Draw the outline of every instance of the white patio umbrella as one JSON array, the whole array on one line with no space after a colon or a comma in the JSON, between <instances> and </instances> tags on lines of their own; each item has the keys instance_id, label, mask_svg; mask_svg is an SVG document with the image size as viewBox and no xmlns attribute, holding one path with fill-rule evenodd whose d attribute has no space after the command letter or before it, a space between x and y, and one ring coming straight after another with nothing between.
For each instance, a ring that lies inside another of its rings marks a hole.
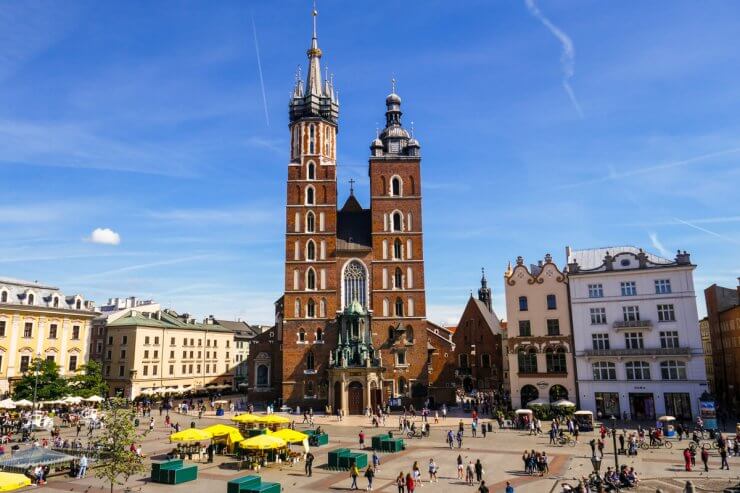
<instances>
[{"instance_id":1,"label":"white patio umbrella","mask_svg":"<svg viewBox=\"0 0 740 493\"><path fill-rule=\"evenodd\" d=\"M530 401L530 402L527 403L527 407L536 406L541 406L550 405L550 404L549 400L541 398Z\"/></svg>"},{"instance_id":2,"label":"white patio umbrella","mask_svg":"<svg viewBox=\"0 0 740 493\"><path fill-rule=\"evenodd\" d=\"M32 407L34 403L25 399L20 399L22 400L15 401L15 405L19 407Z\"/></svg>"},{"instance_id":3,"label":"white patio umbrella","mask_svg":"<svg viewBox=\"0 0 740 493\"><path fill-rule=\"evenodd\" d=\"M76 396L66 396L61 402L65 403L66 404L78 404L84 400L80 397Z\"/></svg>"},{"instance_id":4,"label":"white patio umbrella","mask_svg":"<svg viewBox=\"0 0 740 493\"><path fill-rule=\"evenodd\" d=\"M577 405L576 404L566 399L562 399L557 401L556 401L551 404L552 406L561 407L574 407Z\"/></svg>"},{"instance_id":5,"label":"white patio umbrella","mask_svg":"<svg viewBox=\"0 0 740 493\"><path fill-rule=\"evenodd\" d=\"M15 409L16 405L10 398L0 401L0 409Z\"/></svg>"},{"instance_id":6,"label":"white patio umbrella","mask_svg":"<svg viewBox=\"0 0 740 493\"><path fill-rule=\"evenodd\" d=\"M83 399L84 401L97 403L105 401L106 400L102 397L97 395L93 395L93 396Z\"/></svg>"}]
</instances>

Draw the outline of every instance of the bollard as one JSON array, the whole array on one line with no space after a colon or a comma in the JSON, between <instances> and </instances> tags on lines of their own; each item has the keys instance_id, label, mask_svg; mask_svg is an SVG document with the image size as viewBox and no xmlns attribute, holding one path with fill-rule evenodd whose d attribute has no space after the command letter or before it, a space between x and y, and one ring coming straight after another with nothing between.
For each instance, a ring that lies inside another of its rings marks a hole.
<instances>
[{"instance_id":1,"label":"bollard","mask_svg":"<svg viewBox=\"0 0 740 493\"><path fill-rule=\"evenodd\" d=\"M686 483L683 493L695 493L695 488L692 481L688 480Z\"/></svg>"}]
</instances>

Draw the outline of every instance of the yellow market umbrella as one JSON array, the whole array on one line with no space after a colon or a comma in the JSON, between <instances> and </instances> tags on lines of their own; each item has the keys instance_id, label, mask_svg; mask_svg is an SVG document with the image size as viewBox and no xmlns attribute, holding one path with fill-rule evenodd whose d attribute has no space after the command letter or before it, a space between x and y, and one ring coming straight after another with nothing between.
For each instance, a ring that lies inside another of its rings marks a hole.
<instances>
[{"instance_id":1,"label":"yellow market umbrella","mask_svg":"<svg viewBox=\"0 0 740 493\"><path fill-rule=\"evenodd\" d=\"M246 423L244 424L252 423L256 423L261 422L262 417L260 416L248 413L244 413L246 414L241 414L232 418L232 421L239 423Z\"/></svg>"},{"instance_id":2,"label":"yellow market umbrella","mask_svg":"<svg viewBox=\"0 0 740 493\"><path fill-rule=\"evenodd\" d=\"M0 491L12 491L24 487L31 485L31 481L29 478L22 474L4 472L0 472Z\"/></svg>"},{"instance_id":3,"label":"yellow market umbrella","mask_svg":"<svg viewBox=\"0 0 740 493\"><path fill-rule=\"evenodd\" d=\"M287 428L276 431L269 436L280 438L284 440L288 443L302 443L303 441L308 439L308 435L288 428Z\"/></svg>"},{"instance_id":4,"label":"yellow market umbrella","mask_svg":"<svg viewBox=\"0 0 740 493\"><path fill-rule=\"evenodd\" d=\"M203 431L209 432L215 437L222 437L226 436L228 440L229 445L245 440L240 431L235 427L221 424L217 424L204 428Z\"/></svg>"},{"instance_id":5,"label":"yellow market umbrella","mask_svg":"<svg viewBox=\"0 0 740 493\"><path fill-rule=\"evenodd\" d=\"M201 430L194 428L190 428L170 435L170 441L181 442L199 441L208 440L213 438L213 434L207 431Z\"/></svg>"},{"instance_id":6,"label":"yellow market umbrella","mask_svg":"<svg viewBox=\"0 0 740 493\"><path fill-rule=\"evenodd\" d=\"M260 417L259 422L270 425L275 424L286 424L290 423L290 419L282 416L276 415L268 415Z\"/></svg>"},{"instance_id":7,"label":"yellow market umbrella","mask_svg":"<svg viewBox=\"0 0 740 493\"><path fill-rule=\"evenodd\" d=\"M250 450L266 450L282 448L287 446L286 440L269 435L259 435L239 442L239 444L242 448Z\"/></svg>"}]
</instances>

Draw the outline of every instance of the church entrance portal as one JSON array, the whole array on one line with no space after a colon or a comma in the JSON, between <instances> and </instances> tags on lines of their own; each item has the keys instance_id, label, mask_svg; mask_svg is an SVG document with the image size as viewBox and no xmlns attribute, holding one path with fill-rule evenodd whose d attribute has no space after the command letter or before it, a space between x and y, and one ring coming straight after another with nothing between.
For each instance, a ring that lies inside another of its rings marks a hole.
<instances>
[{"instance_id":1,"label":"church entrance portal","mask_svg":"<svg viewBox=\"0 0 740 493\"><path fill-rule=\"evenodd\" d=\"M363 397L363 385L359 382L353 382L349 384L348 391L348 402L349 414L364 414Z\"/></svg>"}]
</instances>

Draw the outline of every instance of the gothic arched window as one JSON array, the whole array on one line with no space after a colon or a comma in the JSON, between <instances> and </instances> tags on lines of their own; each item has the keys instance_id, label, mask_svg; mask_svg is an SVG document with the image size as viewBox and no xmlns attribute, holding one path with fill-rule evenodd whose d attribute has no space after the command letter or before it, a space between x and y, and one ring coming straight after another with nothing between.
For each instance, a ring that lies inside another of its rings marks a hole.
<instances>
[{"instance_id":1,"label":"gothic arched window","mask_svg":"<svg viewBox=\"0 0 740 493\"><path fill-rule=\"evenodd\" d=\"M307 168L307 179L310 180L314 180L315 178L315 165L313 162L309 162Z\"/></svg>"},{"instance_id":2,"label":"gothic arched window","mask_svg":"<svg viewBox=\"0 0 740 493\"><path fill-rule=\"evenodd\" d=\"M307 317L312 318L316 317L315 302L311 299L309 299L307 303Z\"/></svg>"},{"instance_id":3,"label":"gothic arched window","mask_svg":"<svg viewBox=\"0 0 740 493\"><path fill-rule=\"evenodd\" d=\"M402 244L401 240L397 238L394 242L393 249L393 258L396 259L401 259L402 257Z\"/></svg>"},{"instance_id":4,"label":"gothic arched window","mask_svg":"<svg viewBox=\"0 0 740 493\"><path fill-rule=\"evenodd\" d=\"M307 244L306 251L306 258L309 260L315 260L316 256L316 250L315 243L311 240L309 240Z\"/></svg>"},{"instance_id":5,"label":"gothic arched window","mask_svg":"<svg viewBox=\"0 0 740 493\"><path fill-rule=\"evenodd\" d=\"M396 196L401 196L402 190L400 177L393 177L391 181L391 195Z\"/></svg>"},{"instance_id":6,"label":"gothic arched window","mask_svg":"<svg viewBox=\"0 0 740 493\"><path fill-rule=\"evenodd\" d=\"M360 262L355 260L348 263L344 270L343 276L344 278L344 306L348 307L354 300L364 307L367 306L366 299L366 284L367 274L365 268Z\"/></svg>"},{"instance_id":7,"label":"gothic arched window","mask_svg":"<svg viewBox=\"0 0 740 493\"><path fill-rule=\"evenodd\" d=\"M402 214L399 212L395 212L392 216L392 223L393 231L402 231L402 222L403 222L402 218Z\"/></svg>"},{"instance_id":8,"label":"gothic arched window","mask_svg":"<svg viewBox=\"0 0 740 493\"><path fill-rule=\"evenodd\" d=\"M315 217L314 212L310 211L306 214L306 232L307 232L311 233L315 231Z\"/></svg>"},{"instance_id":9,"label":"gothic arched window","mask_svg":"<svg viewBox=\"0 0 740 493\"><path fill-rule=\"evenodd\" d=\"M314 154L315 150L315 125L311 124L309 128L309 154Z\"/></svg>"},{"instance_id":10,"label":"gothic arched window","mask_svg":"<svg viewBox=\"0 0 740 493\"><path fill-rule=\"evenodd\" d=\"M399 317L403 317L404 308L404 304L401 298L397 298L395 302L395 315Z\"/></svg>"},{"instance_id":11,"label":"gothic arched window","mask_svg":"<svg viewBox=\"0 0 740 493\"><path fill-rule=\"evenodd\" d=\"M306 359L306 368L309 370L314 370L315 368L315 360L313 351L309 351L307 354Z\"/></svg>"},{"instance_id":12,"label":"gothic arched window","mask_svg":"<svg viewBox=\"0 0 740 493\"><path fill-rule=\"evenodd\" d=\"M315 290L316 288L316 275L314 270L313 269L309 269L307 273L307 277L306 288L309 290Z\"/></svg>"},{"instance_id":13,"label":"gothic arched window","mask_svg":"<svg viewBox=\"0 0 740 493\"><path fill-rule=\"evenodd\" d=\"M307 205L311 205L315 204L315 192L314 187L310 186L306 188L306 199L305 201Z\"/></svg>"},{"instance_id":14,"label":"gothic arched window","mask_svg":"<svg viewBox=\"0 0 740 493\"><path fill-rule=\"evenodd\" d=\"M402 273L401 269L397 267L395 270L394 277L394 288L398 289L402 289L403 279Z\"/></svg>"},{"instance_id":15,"label":"gothic arched window","mask_svg":"<svg viewBox=\"0 0 740 493\"><path fill-rule=\"evenodd\" d=\"M411 326L407 326L405 330L405 334L406 342L411 343L415 342L414 341L414 332L412 327Z\"/></svg>"}]
</instances>

